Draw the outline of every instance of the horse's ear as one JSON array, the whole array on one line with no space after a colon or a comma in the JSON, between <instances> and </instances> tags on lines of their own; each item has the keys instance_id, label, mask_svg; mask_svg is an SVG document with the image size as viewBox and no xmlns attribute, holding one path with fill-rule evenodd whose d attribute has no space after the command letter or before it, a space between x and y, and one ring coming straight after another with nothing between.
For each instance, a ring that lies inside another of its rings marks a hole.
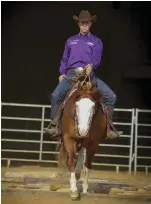
<instances>
[{"instance_id":1,"label":"horse's ear","mask_svg":"<svg viewBox=\"0 0 151 204\"><path fill-rule=\"evenodd\" d=\"M81 90L81 82L78 82L77 85L77 90Z\"/></svg>"},{"instance_id":2,"label":"horse's ear","mask_svg":"<svg viewBox=\"0 0 151 204\"><path fill-rule=\"evenodd\" d=\"M88 86L91 91L92 88L92 83L91 82L87 82L87 88Z\"/></svg>"},{"instance_id":3,"label":"horse's ear","mask_svg":"<svg viewBox=\"0 0 151 204\"><path fill-rule=\"evenodd\" d=\"M87 87L89 87L89 91L90 90L94 89L95 85L91 82L87 82Z\"/></svg>"},{"instance_id":4,"label":"horse's ear","mask_svg":"<svg viewBox=\"0 0 151 204\"><path fill-rule=\"evenodd\" d=\"M99 101L101 99L102 95L99 90L95 89L93 95L94 93L94 97L96 101Z\"/></svg>"}]
</instances>

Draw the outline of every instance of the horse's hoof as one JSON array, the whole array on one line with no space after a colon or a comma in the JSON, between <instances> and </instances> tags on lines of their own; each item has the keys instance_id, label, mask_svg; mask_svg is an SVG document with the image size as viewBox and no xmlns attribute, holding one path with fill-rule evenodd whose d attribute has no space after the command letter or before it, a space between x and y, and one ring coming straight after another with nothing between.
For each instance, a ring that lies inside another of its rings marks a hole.
<instances>
[{"instance_id":1,"label":"horse's hoof","mask_svg":"<svg viewBox=\"0 0 151 204\"><path fill-rule=\"evenodd\" d=\"M77 172L79 173L75 173L76 180L79 180L81 176L81 172Z\"/></svg>"},{"instance_id":2,"label":"horse's hoof","mask_svg":"<svg viewBox=\"0 0 151 204\"><path fill-rule=\"evenodd\" d=\"M87 190L82 190L84 191L81 193L86 194L89 192Z\"/></svg>"},{"instance_id":3,"label":"horse's hoof","mask_svg":"<svg viewBox=\"0 0 151 204\"><path fill-rule=\"evenodd\" d=\"M79 199L80 195L77 189L76 191L72 192L74 191L70 191L70 196L71 200L75 200Z\"/></svg>"},{"instance_id":4,"label":"horse's hoof","mask_svg":"<svg viewBox=\"0 0 151 204\"><path fill-rule=\"evenodd\" d=\"M88 192L88 188L83 188L83 189L82 193L85 194L89 193Z\"/></svg>"}]
</instances>

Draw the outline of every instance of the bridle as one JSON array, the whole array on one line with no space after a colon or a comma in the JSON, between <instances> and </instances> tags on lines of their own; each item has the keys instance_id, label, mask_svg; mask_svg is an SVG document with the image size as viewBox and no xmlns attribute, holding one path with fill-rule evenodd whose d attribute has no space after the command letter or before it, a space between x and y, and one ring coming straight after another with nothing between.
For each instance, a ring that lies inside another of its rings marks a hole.
<instances>
[{"instance_id":1,"label":"bridle","mask_svg":"<svg viewBox=\"0 0 151 204\"><path fill-rule=\"evenodd\" d=\"M68 113L70 118L74 121L75 127L76 138L77 137L82 138L79 133L78 128L78 119L76 109L75 103L81 99L85 98L89 98L93 103L94 101L95 107L94 105L93 113L92 117L90 117L88 122L89 126L90 129L90 127L92 123L92 122L99 113L101 108L101 106L100 104L98 108L96 111L97 102L95 98L89 93L81 93L83 94L79 94L74 103L74 109L72 113L69 105L69 102L70 104L69 99L66 103L66 109Z\"/></svg>"}]
</instances>

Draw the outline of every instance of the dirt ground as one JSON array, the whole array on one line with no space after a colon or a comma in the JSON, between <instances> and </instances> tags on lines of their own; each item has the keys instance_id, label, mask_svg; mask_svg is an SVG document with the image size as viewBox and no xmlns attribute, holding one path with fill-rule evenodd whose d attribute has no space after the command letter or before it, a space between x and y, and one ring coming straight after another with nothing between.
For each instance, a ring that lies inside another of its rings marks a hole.
<instances>
[{"instance_id":1,"label":"dirt ground","mask_svg":"<svg viewBox=\"0 0 151 204\"><path fill-rule=\"evenodd\" d=\"M90 197L86 197L88 196L81 197L81 200L77 201L71 201L67 194L63 195L59 194L44 192L36 193L28 192L30 193L16 192L8 192L10 193L6 193L2 194L2 204L69 204L73 203L88 204L128 204L149 204L151 201L145 201L126 199L118 199L112 198Z\"/></svg>"},{"instance_id":2,"label":"dirt ground","mask_svg":"<svg viewBox=\"0 0 151 204\"><path fill-rule=\"evenodd\" d=\"M127 182L139 185L140 188L142 183L144 185L150 183L151 183L151 173L149 173L146 177L145 172L138 172L135 176L132 172L129 176L128 172L121 172L117 173L112 171L105 171L95 170L91 170L89 177L89 179L93 179L110 180L114 180L118 181ZM59 171L58 168L47 167L33 166L23 166L19 167L9 167L11 168L3 167L1 169L1 175L2 179L6 174L10 174L9 176L13 175L14 178L14 175L12 174L15 174L15 176L22 177L36 177L34 178L43 177L51 177L53 173L54 174Z\"/></svg>"},{"instance_id":3,"label":"dirt ground","mask_svg":"<svg viewBox=\"0 0 151 204\"><path fill-rule=\"evenodd\" d=\"M1 197L2 204L51 204L69 204L74 202L82 204L102 204L100 203L107 204L142 204L151 203L151 200L149 201L142 199L136 199L138 200L120 198L120 199L101 196L97 196L83 195L79 201L71 201L68 193L61 193L46 191L37 191L39 192L30 191L24 192L26 191L14 191L12 192L2 192ZM98 178L102 180L102 181L106 179L109 180L123 181L127 182L134 183L141 186L148 185L146 184L151 183L151 177L150 175L146 176L145 175L144 173L139 173L136 175L130 175L129 176L127 172L117 174L116 172L102 171L94 171L93 169L90 175L91 178ZM52 176L52 174L57 172L58 170L55 168L42 168L38 166L30 166L32 167L22 166L24 167L10 168L2 168L2 178L4 178L7 176L16 175L20 177L29 176L37 178L40 177L47 177Z\"/></svg>"},{"instance_id":4,"label":"dirt ground","mask_svg":"<svg viewBox=\"0 0 151 204\"><path fill-rule=\"evenodd\" d=\"M128 181L128 180L132 182L151 182L151 173L149 173L146 177L145 172L138 172L137 175L134 175L133 172L129 176L128 172L121 172L117 173L112 171L108 171L94 170L92 169L90 173L90 177L88 178L111 179L116 179ZM47 167L33 166L22 166L18 167L9 167L11 168L3 167L1 169L1 177L4 177L5 174L10 172L13 173L17 172L18 174L21 173L19 176L27 173L35 176L35 177L44 176L48 177L55 173L59 171L58 168Z\"/></svg>"}]
</instances>

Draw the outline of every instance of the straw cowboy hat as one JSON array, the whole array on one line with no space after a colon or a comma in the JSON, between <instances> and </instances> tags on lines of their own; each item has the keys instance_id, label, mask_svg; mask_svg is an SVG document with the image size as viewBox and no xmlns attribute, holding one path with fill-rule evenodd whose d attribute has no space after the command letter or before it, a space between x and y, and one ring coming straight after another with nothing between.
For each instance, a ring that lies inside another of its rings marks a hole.
<instances>
[{"instance_id":1,"label":"straw cowboy hat","mask_svg":"<svg viewBox=\"0 0 151 204\"><path fill-rule=\"evenodd\" d=\"M90 12L86 10L85 12L84 10L80 12L79 16L73 15L73 19L77 22L82 21L90 21L93 22L91 23L96 22L97 18L97 16L96 15L92 16L91 16Z\"/></svg>"}]
</instances>

